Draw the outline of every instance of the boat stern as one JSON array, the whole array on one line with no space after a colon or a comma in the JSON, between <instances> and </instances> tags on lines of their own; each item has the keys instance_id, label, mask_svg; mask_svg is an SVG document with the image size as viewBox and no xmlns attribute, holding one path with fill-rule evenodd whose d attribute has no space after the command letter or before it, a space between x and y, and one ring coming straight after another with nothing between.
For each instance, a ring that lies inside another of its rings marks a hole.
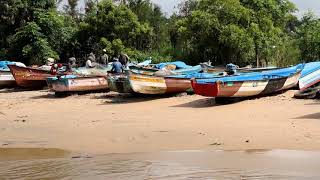
<instances>
[{"instance_id":1,"label":"boat stern","mask_svg":"<svg viewBox=\"0 0 320 180\"><path fill-rule=\"evenodd\" d=\"M208 97L216 97L218 96L219 84L220 83L198 83L194 77L192 80L191 78L191 84L195 94L196 94Z\"/></svg>"}]
</instances>

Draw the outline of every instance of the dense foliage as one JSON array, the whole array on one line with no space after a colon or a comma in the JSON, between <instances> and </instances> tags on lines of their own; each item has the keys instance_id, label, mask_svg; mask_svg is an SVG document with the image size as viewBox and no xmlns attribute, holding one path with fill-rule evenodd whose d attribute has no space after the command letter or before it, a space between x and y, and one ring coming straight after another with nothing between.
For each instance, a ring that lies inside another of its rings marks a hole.
<instances>
[{"instance_id":1,"label":"dense foliage","mask_svg":"<svg viewBox=\"0 0 320 180\"><path fill-rule=\"evenodd\" d=\"M312 61L320 58L320 19L310 13L299 19L295 16L296 6L289 0L185 0L179 6L179 11L170 17L165 16L159 7L148 0L87 0L84 10L79 9L79 0L2 0L0 7L0 59L8 59L23 62L29 64L40 64L50 57L63 61L73 56L79 59L85 59L87 54L93 52L99 57L105 48L110 56L116 56L122 52L127 53L132 59L140 61L150 57L157 61L167 61L177 59L182 59L192 64L211 60L215 65L233 62L240 65L271 65L284 66L294 64L300 61Z\"/></svg>"}]
</instances>

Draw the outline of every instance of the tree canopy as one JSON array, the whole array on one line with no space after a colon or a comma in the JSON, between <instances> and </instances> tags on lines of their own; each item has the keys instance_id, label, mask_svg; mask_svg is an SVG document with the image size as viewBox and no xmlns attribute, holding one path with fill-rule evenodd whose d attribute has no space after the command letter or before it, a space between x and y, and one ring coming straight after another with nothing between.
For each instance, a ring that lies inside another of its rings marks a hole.
<instances>
[{"instance_id":1,"label":"tree canopy","mask_svg":"<svg viewBox=\"0 0 320 180\"><path fill-rule=\"evenodd\" d=\"M149 0L87 0L84 10L78 7L78 0L68 0L63 8L58 8L62 0L3 0L0 6L0 58L21 61L28 64L42 64L49 56L63 62L69 57L85 58L86 54L93 52L100 56L104 48L110 56L115 56L121 52L125 52L137 60L142 60L150 56L157 61L167 61L177 59L182 59L192 64L210 60L216 65L225 64L232 62L241 65L267 65L271 64L281 66L291 65L300 61L312 61L320 58L320 19L309 12L301 18L295 17L296 6L289 0L184 0L179 6L179 11L170 17L163 14L160 7Z\"/></svg>"}]
</instances>

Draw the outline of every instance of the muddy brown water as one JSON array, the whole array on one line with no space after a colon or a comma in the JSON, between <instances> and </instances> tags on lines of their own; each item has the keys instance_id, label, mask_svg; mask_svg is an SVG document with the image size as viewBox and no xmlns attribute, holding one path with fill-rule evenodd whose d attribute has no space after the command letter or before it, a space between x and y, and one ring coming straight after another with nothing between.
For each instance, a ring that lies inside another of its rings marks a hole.
<instances>
[{"instance_id":1,"label":"muddy brown water","mask_svg":"<svg viewBox=\"0 0 320 180\"><path fill-rule=\"evenodd\" d=\"M118 154L100 155L75 155L65 151L56 149L0 149L0 179L45 179L49 180L54 179L110 179L114 180L121 179L139 180L146 179L167 179L171 180L198 179L255 179L320 179L320 152L291 151L285 150L272 150L228 151L182 151L151 153Z\"/></svg>"}]
</instances>

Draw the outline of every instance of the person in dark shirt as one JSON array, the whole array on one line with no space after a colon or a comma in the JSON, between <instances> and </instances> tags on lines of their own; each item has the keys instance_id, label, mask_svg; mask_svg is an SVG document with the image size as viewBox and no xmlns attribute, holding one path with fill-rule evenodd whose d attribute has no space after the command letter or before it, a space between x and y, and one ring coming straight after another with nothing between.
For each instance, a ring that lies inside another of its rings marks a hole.
<instances>
[{"instance_id":1,"label":"person in dark shirt","mask_svg":"<svg viewBox=\"0 0 320 180\"><path fill-rule=\"evenodd\" d=\"M112 67L111 72L114 73L122 73L123 71L123 66L119 61L118 59L114 59L112 65Z\"/></svg>"},{"instance_id":2,"label":"person in dark shirt","mask_svg":"<svg viewBox=\"0 0 320 180\"><path fill-rule=\"evenodd\" d=\"M120 63L125 67L127 67L127 65L130 59L128 55L122 52L121 54L120 52L119 59Z\"/></svg>"}]
</instances>

